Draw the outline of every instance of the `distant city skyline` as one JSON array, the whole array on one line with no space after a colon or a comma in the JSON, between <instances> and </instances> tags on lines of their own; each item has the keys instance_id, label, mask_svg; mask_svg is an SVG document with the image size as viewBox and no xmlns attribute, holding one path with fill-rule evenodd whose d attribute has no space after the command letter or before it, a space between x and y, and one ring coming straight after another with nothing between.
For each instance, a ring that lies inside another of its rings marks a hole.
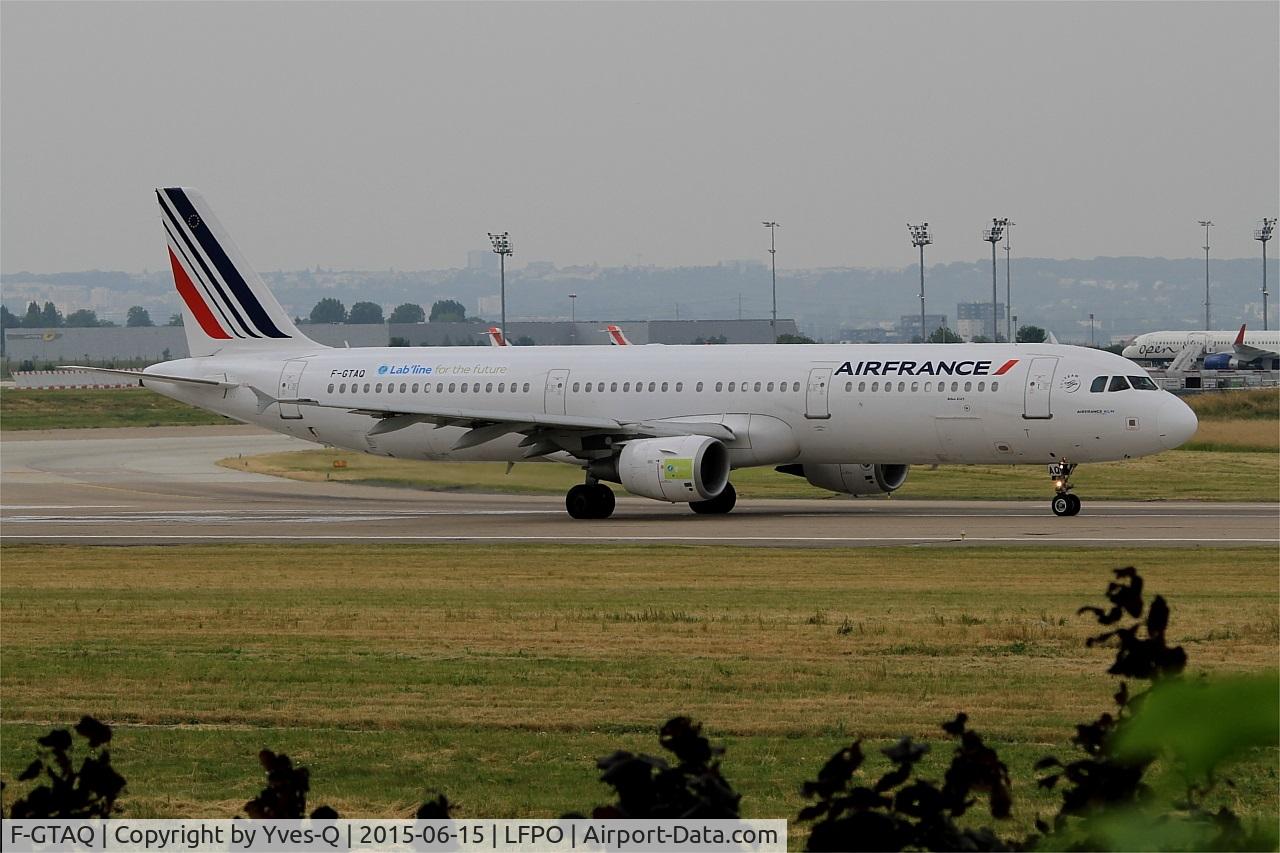
<instances>
[{"instance_id":1,"label":"distant city skyline","mask_svg":"<svg viewBox=\"0 0 1280 853\"><path fill-rule=\"evenodd\" d=\"M936 236L925 263L975 262L988 252L980 233L993 217L1012 217L1015 296L1018 258L1202 257L1202 219L1214 220L1211 259L1256 258L1255 222L1278 213L1280 176L1280 3L705 3L239 3L0 3L0 272L161 269L166 257L151 187L178 183L199 186L258 269L428 270L463 267L489 231L511 231L513 264L703 266L731 260L768 262L768 237L758 223L776 219L778 270L848 267L899 269L915 265L905 223L928 220Z\"/></svg>"}]
</instances>

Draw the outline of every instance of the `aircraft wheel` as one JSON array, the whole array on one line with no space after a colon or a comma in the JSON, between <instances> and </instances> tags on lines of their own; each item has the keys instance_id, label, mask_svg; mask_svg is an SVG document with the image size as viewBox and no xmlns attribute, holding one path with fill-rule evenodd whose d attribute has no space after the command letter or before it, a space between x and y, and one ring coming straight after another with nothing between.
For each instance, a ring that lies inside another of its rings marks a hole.
<instances>
[{"instance_id":1,"label":"aircraft wheel","mask_svg":"<svg viewBox=\"0 0 1280 853\"><path fill-rule=\"evenodd\" d=\"M1052 499L1051 506L1053 513L1057 516L1067 516L1072 514L1071 511L1072 503L1069 498L1072 496L1065 494L1059 494Z\"/></svg>"},{"instance_id":2,"label":"aircraft wheel","mask_svg":"<svg viewBox=\"0 0 1280 853\"><path fill-rule=\"evenodd\" d=\"M1075 516L1080 512L1082 503L1079 497L1074 494L1068 494L1066 496L1069 502L1069 506L1067 514L1069 516Z\"/></svg>"},{"instance_id":3,"label":"aircraft wheel","mask_svg":"<svg viewBox=\"0 0 1280 853\"><path fill-rule=\"evenodd\" d=\"M691 502L690 507L696 514L727 514L736 506L736 491L731 483L727 483L719 495L708 500Z\"/></svg>"},{"instance_id":4,"label":"aircraft wheel","mask_svg":"<svg viewBox=\"0 0 1280 853\"><path fill-rule=\"evenodd\" d=\"M591 517L599 519L607 519L613 514L616 503L615 495L610 488L598 482L594 488L594 511Z\"/></svg>"},{"instance_id":5,"label":"aircraft wheel","mask_svg":"<svg viewBox=\"0 0 1280 853\"><path fill-rule=\"evenodd\" d=\"M597 503L597 498L594 488L585 484L577 484L568 491L565 502L568 514L575 519L588 519L594 517L593 512Z\"/></svg>"}]
</instances>

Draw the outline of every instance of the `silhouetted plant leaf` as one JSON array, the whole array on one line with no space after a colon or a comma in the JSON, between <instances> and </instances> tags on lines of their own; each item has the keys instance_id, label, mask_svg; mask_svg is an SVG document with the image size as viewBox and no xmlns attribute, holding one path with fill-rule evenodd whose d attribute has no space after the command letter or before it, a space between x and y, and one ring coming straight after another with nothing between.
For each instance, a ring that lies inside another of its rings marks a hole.
<instances>
[{"instance_id":1,"label":"silhouetted plant leaf","mask_svg":"<svg viewBox=\"0 0 1280 853\"><path fill-rule=\"evenodd\" d=\"M112 735L111 727L87 715L82 717L80 721L75 727L75 731L87 740L89 748L96 748L110 742Z\"/></svg>"},{"instance_id":2,"label":"silhouetted plant leaf","mask_svg":"<svg viewBox=\"0 0 1280 853\"><path fill-rule=\"evenodd\" d=\"M445 795L441 793L434 798L424 801L415 814L417 820L447 819L451 817L452 806Z\"/></svg>"}]
</instances>

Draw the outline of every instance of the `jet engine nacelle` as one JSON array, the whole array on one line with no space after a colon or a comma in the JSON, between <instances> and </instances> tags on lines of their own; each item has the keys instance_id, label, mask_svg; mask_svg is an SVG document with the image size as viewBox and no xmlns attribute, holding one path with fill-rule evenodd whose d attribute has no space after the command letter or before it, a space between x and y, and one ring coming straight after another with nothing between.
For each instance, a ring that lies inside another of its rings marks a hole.
<instances>
[{"instance_id":1,"label":"jet engine nacelle","mask_svg":"<svg viewBox=\"0 0 1280 853\"><path fill-rule=\"evenodd\" d=\"M671 502L690 502L708 500L720 494L728 482L730 467L728 450L719 440L707 436L690 435L667 438L644 439L627 442L615 459L593 463L588 471L597 478L620 483L631 494Z\"/></svg>"},{"instance_id":2,"label":"jet engine nacelle","mask_svg":"<svg viewBox=\"0 0 1280 853\"><path fill-rule=\"evenodd\" d=\"M1203 364L1204 369L1209 370L1228 370L1237 369L1243 367L1244 363L1235 358L1230 353L1216 353L1205 356Z\"/></svg>"},{"instance_id":3,"label":"jet engine nacelle","mask_svg":"<svg viewBox=\"0 0 1280 853\"><path fill-rule=\"evenodd\" d=\"M854 495L867 495L892 492L901 487L907 478L909 466L901 464L807 464L778 466L779 471L804 477L814 486L832 491Z\"/></svg>"}]
</instances>

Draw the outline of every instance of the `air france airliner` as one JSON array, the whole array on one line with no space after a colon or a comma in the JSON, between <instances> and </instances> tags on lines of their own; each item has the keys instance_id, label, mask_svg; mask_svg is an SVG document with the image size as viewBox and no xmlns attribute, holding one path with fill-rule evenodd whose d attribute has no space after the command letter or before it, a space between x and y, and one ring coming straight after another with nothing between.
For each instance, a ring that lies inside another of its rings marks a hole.
<instances>
[{"instance_id":1,"label":"air france airliner","mask_svg":"<svg viewBox=\"0 0 1280 853\"><path fill-rule=\"evenodd\" d=\"M616 506L610 482L634 495L684 505L701 514L726 514L736 505L733 470L767 465L833 492L860 495L890 493L902 486L912 464L1032 464L1049 466L1054 514L1071 517L1081 509L1069 478L1079 463L1129 459L1178 447L1196 432L1197 418L1183 402L1157 387L1135 363L1114 354L1071 346L1032 344L797 345L331 348L314 342L299 330L237 248L201 194L191 189L156 190L175 286L181 298L190 357L152 365L139 376L141 385L195 406L320 444L401 459L501 461L545 460L579 467L584 479L565 496L568 514L579 519L607 519Z\"/></svg>"}]
</instances>

